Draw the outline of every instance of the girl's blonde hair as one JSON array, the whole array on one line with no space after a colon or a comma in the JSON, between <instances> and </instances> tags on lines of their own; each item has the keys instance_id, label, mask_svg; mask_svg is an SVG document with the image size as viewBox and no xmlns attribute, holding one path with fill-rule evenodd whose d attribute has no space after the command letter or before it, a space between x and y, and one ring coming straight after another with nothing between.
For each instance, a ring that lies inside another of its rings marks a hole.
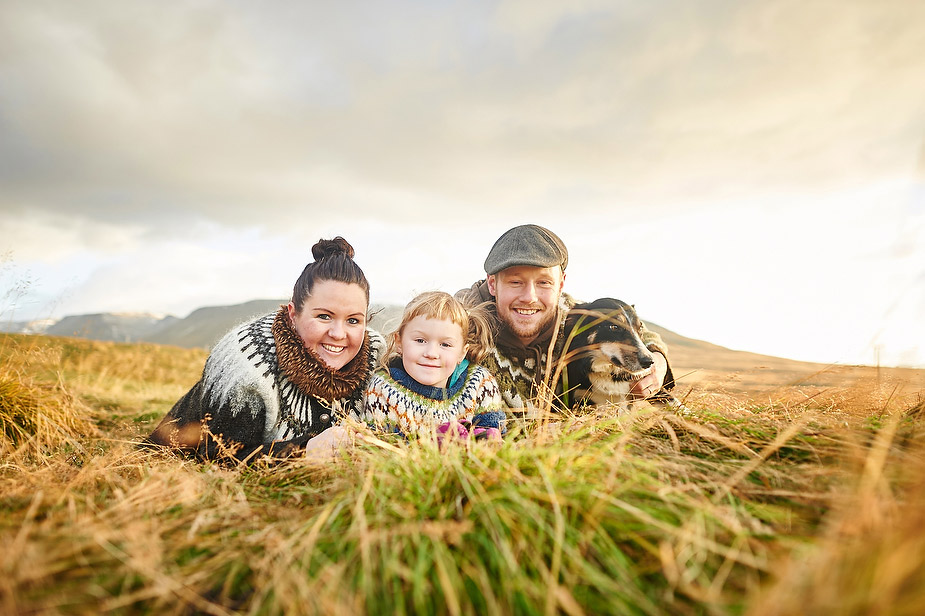
<instances>
[{"instance_id":1,"label":"girl's blonde hair","mask_svg":"<svg viewBox=\"0 0 925 616\"><path fill-rule=\"evenodd\" d=\"M400 325L387 336L388 346L381 359L382 365L388 367L389 362L400 355L399 346L402 333L407 324L415 318L421 316L431 319L447 320L460 326L465 339L463 343L468 344L467 357L472 363L480 363L493 344L493 334L490 321L484 309L480 306L468 308L448 293L441 291L429 291L420 294L410 301L405 307Z\"/></svg>"}]
</instances>

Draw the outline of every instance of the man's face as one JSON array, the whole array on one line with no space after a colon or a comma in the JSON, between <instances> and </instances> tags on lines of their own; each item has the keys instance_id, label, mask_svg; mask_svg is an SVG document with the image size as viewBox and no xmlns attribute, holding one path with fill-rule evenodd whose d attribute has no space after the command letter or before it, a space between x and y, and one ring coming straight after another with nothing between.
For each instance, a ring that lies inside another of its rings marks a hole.
<instances>
[{"instance_id":1,"label":"man's face","mask_svg":"<svg viewBox=\"0 0 925 616\"><path fill-rule=\"evenodd\" d=\"M489 289L496 299L497 312L501 321L508 326L524 345L529 344L555 320L559 298L564 284L565 275L561 267L541 268L529 266L515 266L486 277Z\"/></svg>"}]
</instances>

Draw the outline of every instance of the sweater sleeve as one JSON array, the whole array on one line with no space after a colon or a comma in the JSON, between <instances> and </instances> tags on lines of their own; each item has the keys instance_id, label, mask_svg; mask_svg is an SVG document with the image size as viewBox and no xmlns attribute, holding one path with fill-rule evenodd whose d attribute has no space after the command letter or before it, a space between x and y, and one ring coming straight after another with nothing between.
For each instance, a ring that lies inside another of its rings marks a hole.
<instances>
[{"instance_id":1,"label":"sweater sleeve","mask_svg":"<svg viewBox=\"0 0 925 616\"><path fill-rule=\"evenodd\" d=\"M147 443L157 445L188 452L195 452L198 448L202 437L203 415L201 402L203 383L201 378L187 393L178 400L147 439Z\"/></svg>"},{"instance_id":2,"label":"sweater sleeve","mask_svg":"<svg viewBox=\"0 0 925 616\"><path fill-rule=\"evenodd\" d=\"M214 406L202 379L200 380L176 403L148 438L149 443L165 446L187 453L193 453L205 459L217 459L230 457L236 460L257 457L263 453L279 455L285 448L282 443L273 443L265 446L263 442L264 424L266 420L266 407L262 398L247 390L246 386L234 387L228 396L222 398L220 406Z\"/></svg>"},{"instance_id":3,"label":"sweater sleeve","mask_svg":"<svg viewBox=\"0 0 925 616\"><path fill-rule=\"evenodd\" d=\"M663 341L659 334L649 329L643 323L639 334L642 340L649 350L660 353L666 358L667 370L662 386L666 389L672 389L675 385L669 357L667 345Z\"/></svg>"},{"instance_id":4,"label":"sweater sleeve","mask_svg":"<svg viewBox=\"0 0 925 616\"><path fill-rule=\"evenodd\" d=\"M267 411L263 397L244 384L239 384L231 389L228 396L222 398L220 406L209 405L204 399L203 406L208 416L205 423L207 430L203 430L203 437L198 450L199 454L208 459L213 459L231 456L238 460L247 459L257 452L253 459L259 456L264 447L264 435Z\"/></svg>"},{"instance_id":5,"label":"sweater sleeve","mask_svg":"<svg viewBox=\"0 0 925 616\"><path fill-rule=\"evenodd\" d=\"M502 411L505 406L497 381L489 370L483 366L479 366L478 370L483 379L476 402L475 414L491 412Z\"/></svg>"},{"instance_id":6,"label":"sweater sleeve","mask_svg":"<svg viewBox=\"0 0 925 616\"><path fill-rule=\"evenodd\" d=\"M478 405L473 414L471 421L472 427L498 428L502 433L506 432L506 419L505 406L497 382L488 370L483 368L485 377L478 402Z\"/></svg>"}]
</instances>

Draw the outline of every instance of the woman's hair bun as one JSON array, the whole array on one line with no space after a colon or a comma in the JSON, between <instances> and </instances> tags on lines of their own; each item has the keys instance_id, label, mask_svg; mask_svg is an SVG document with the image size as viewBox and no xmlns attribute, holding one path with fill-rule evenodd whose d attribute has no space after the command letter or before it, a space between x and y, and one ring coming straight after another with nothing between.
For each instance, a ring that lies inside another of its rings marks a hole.
<instances>
[{"instance_id":1,"label":"woman's hair bun","mask_svg":"<svg viewBox=\"0 0 925 616\"><path fill-rule=\"evenodd\" d=\"M319 261L325 258L343 254L348 258L353 259L355 252L353 248L342 236L338 236L333 239L320 239L312 248L312 254L315 261Z\"/></svg>"},{"instance_id":2,"label":"woman's hair bun","mask_svg":"<svg viewBox=\"0 0 925 616\"><path fill-rule=\"evenodd\" d=\"M312 253L314 260L306 265L293 287L292 301L297 313L301 313L306 298L310 296L316 283L320 281L333 281L342 283L359 285L363 289L368 305L369 297L369 284L363 272L353 259L354 249L343 237L338 236L332 239L320 239L312 248Z\"/></svg>"}]
</instances>

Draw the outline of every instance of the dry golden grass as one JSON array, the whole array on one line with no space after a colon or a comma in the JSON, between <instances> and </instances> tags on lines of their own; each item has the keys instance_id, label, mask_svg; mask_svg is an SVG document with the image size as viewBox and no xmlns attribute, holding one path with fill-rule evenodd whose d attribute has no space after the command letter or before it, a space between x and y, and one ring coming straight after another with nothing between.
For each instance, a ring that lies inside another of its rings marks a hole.
<instances>
[{"instance_id":1,"label":"dry golden grass","mask_svg":"<svg viewBox=\"0 0 925 616\"><path fill-rule=\"evenodd\" d=\"M134 446L199 376L206 353L173 348L19 336L0 337L0 408L31 409L22 435L4 425L0 452L0 613L73 614L397 613L480 614L916 614L925 611L925 450L923 394L917 380L900 382L873 369L839 386L836 374L775 387L770 371L761 372L769 386L751 395L718 372L712 381L682 380L679 389L692 413L686 416L649 409L616 418L605 407L569 416L558 415L500 445L447 449L370 437L336 463L318 466L297 460L271 467L224 468Z\"/></svg>"},{"instance_id":2,"label":"dry golden grass","mask_svg":"<svg viewBox=\"0 0 925 616\"><path fill-rule=\"evenodd\" d=\"M113 436L134 437L141 433L141 425L163 415L182 394L199 378L207 353L200 349L185 349L147 344L125 344L65 338L0 334L0 367L22 383L41 383L43 388L58 387L73 399L64 406L74 406L76 415L91 413L96 421Z\"/></svg>"}]
</instances>

